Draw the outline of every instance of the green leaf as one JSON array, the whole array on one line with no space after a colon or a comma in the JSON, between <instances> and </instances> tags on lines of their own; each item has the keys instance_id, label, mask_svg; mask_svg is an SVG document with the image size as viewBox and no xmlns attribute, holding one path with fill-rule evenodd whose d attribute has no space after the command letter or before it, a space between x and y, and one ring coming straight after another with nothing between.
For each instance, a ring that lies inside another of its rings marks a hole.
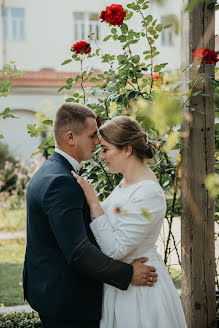
<instances>
[{"instance_id":1,"label":"green leaf","mask_svg":"<svg viewBox=\"0 0 219 328\"><path fill-rule=\"evenodd\" d=\"M126 41L127 40L127 36L125 35L121 35L118 37L118 41L119 39L121 43L122 41L122 43Z\"/></svg>"},{"instance_id":2,"label":"green leaf","mask_svg":"<svg viewBox=\"0 0 219 328\"><path fill-rule=\"evenodd\" d=\"M158 24L155 28L158 32L161 32L163 29L163 25L162 24Z\"/></svg>"},{"instance_id":3,"label":"green leaf","mask_svg":"<svg viewBox=\"0 0 219 328\"><path fill-rule=\"evenodd\" d=\"M144 5L143 5L142 9L144 10L148 8L148 5L146 4Z\"/></svg>"},{"instance_id":4,"label":"green leaf","mask_svg":"<svg viewBox=\"0 0 219 328\"><path fill-rule=\"evenodd\" d=\"M133 8L135 10L139 10L141 7L138 5L133 5L132 9Z\"/></svg>"},{"instance_id":5,"label":"green leaf","mask_svg":"<svg viewBox=\"0 0 219 328\"><path fill-rule=\"evenodd\" d=\"M102 79L104 79L105 78L103 74L98 74L98 77Z\"/></svg>"},{"instance_id":6,"label":"green leaf","mask_svg":"<svg viewBox=\"0 0 219 328\"><path fill-rule=\"evenodd\" d=\"M161 69L160 65L156 65L154 68L154 72L159 72Z\"/></svg>"},{"instance_id":7,"label":"green leaf","mask_svg":"<svg viewBox=\"0 0 219 328\"><path fill-rule=\"evenodd\" d=\"M93 83L95 83L101 80L96 78L97 77L92 77L89 81Z\"/></svg>"},{"instance_id":8,"label":"green leaf","mask_svg":"<svg viewBox=\"0 0 219 328\"><path fill-rule=\"evenodd\" d=\"M80 78L81 80L81 76L80 75L77 75L76 79L75 77L75 82L77 82Z\"/></svg>"},{"instance_id":9,"label":"green leaf","mask_svg":"<svg viewBox=\"0 0 219 328\"><path fill-rule=\"evenodd\" d=\"M143 77L145 75L139 72L138 73L137 71L136 76L138 79Z\"/></svg>"},{"instance_id":10,"label":"green leaf","mask_svg":"<svg viewBox=\"0 0 219 328\"><path fill-rule=\"evenodd\" d=\"M153 18L152 15L148 15L146 18L147 21L150 22L154 19Z\"/></svg>"},{"instance_id":11,"label":"green leaf","mask_svg":"<svg viewBox=\"0 0 219 328\"><path fill-rule=\"evenodd\" d=\"M35 125L27 124L27 131L30 135L32 137L36 137L37 135L36 134L36 130Z\"/></svg>"},{"instance_id":12,"label":"green leaf","mask_svg":"<svg viewBox=\"0 0 219 328\"><path fill-rule=\"evenodd\" d=\"M40 153L39 151L37 152L33 152L30 157L31 157L31 158Z\"/></svg>"},{"instance_id":13,"label":"green leaf","mask_svg":"<svg viewBox=\"0 0 219 328\"><path fill-rule=\"evenodd\" d=\"M52 126L53 125L53 121L51 120L45 120L42 122L44 125L48 125Z\"/></svg>"},{"instance_id":14,"label":"green leaf","mask_svg":"<svg viewBox=\"0 0 219 328\"><path fill-rule=\"evenodd\" d=\"M68 98L64 101L69 102L74 102L76 100L73 98Z\"/></svg>"},{"instance_id":15,"label":"green leaf","mask_svg":"<svg viewBox=\"0 0 219 328\"><path fill-rule=\"evenodd\" d=\"M113 35L109 35L107 36L102 40L105 42L109 40L112 36Z\"/></svg>"},{"instance_id":16,"label":"green leaf","mask_svg":"<svg viewBox=\"0 0 219 328\"><path fill-rule=\"evenodd\" d=\"M2 114L3 116L7 115L10 111L10 108L6 108L3 112Z\"/></svg>"},{"instance_id":17,"label":"green leaf","mask_svg":"<svg viewBox=\"0 0 219 328\"><path fill-rule=\"evenodd\" d=\"M63 61L61 65L65 65L73 61L71 60L73 59L67 59L69 60L65 60L64 63Z\"/></svg>"},{"instance_id":18,"label":"green leaf","mask_svg":"<svg viewBox=\"0 0 219 328\"><path fill-rule=\"evenodd\" d=\"M151 58L151 55L148 55L143 58L146 60L147 60Z\"/></svg>"},{"instance_id":19,"label":"green leaf","mask_svg":"<svg viewBox=\"0 0 219 328\"><path fill-rule=\"evenodd\" d=\"M4 137L1 133L0 135L0 139L3 139Z\"/></svg>"},{"instance_id":20,"label":"green leaf","mask_svg":"<svg viewBox=\"0 0 219 328\"><path fill-rule=\"evenodd\" d=\"M59 88L58 91L59 92L66 88L66 86L63 86Z\"/></svg>"},{"instance_id":21,"label":"green leaf","mask_svg":"<svg viewBox=\"0 0 219 328\"><path fill-rule=\"evenodd\" d=\"M128 20L133 16L133 12L129 12L126 14L126 18L125 16L124 20Z\"/></svg>"},{"instance_id":22,"label":"green leaf","mask_svg":"<svg viewBox=\"0 0 219 328\"><path fill-rule=\"evenodd\" d=\"M132 59L133 63L137 64L137 62L138 64L140 60L140 56L139 55L135 55Z\"/></svg>"},{"instance_id":23,"label":"green leaf","mask_svg":"<svg viewBox=\"0 0 219 328\"><path fill-rule=\"evenodd\" d=\"M117 59L119 63L120 64L124 64L127 60L127 56L123 55L119 55L118 54Z\"/></svg>"},{"instance_id":24,"label":"green leaf","mask_svg":"<svg viewBox=\"0 0 219 328\"><path fill-rule=\"evenodd\" d=\"M145 1L143 0L137 0L139 1L136 3L141 4Z\"/></svg>"},{"instance_id":25,"label":"green leaf","mask_svg":"<svg viewBox=\"0 0 219 328\"><path fill-rule=\"evenodd\" d=\"M114 41L115 39L115 42L118 38L118 35L116 34L115 33L112 37Z\"/></svg>"},{"instance_id":26,"label":"green leaf","mask_svg":"<svg viewBox=\"0 0 219 328\"><path fill-rule=\"evenodd\" d=\"M73 83L73 79L72 78L68 78L66 81L67 84L71 85Z\"/></svg>"},{"instance_id":27,"label":"green leaf","mask_svg":"<svg viewBox=\"0 0 219 328\"><path fill-rule=\"evenodd\" d=\"M134 44L138 43L139 40L131 40L130 39L129 44Z\"/></svg>"},{"instance_id":28,"label":"green leaf","mask_svg":"<svg viewBox=\"0 0 219 328\"><path fill-rule=\"evenodd\" d=\"M117 29L116 28L112 28L111 31L112 34L116 34L117 33Z\"/></svg>"},{"instance_id":29,"label":"green leaf","mask_svg":"<svg viewBox=\"0 0 219 328\"><path fill-rule=\"evenodd\" d=\"M126 34L128 31L128 27L124 22L121 26L121 29L122 33Z\"/></svg>"},{"instance_id":30,"label":"green leaf","mask_svg":"<svg viewBox=\"0 0 219 328\"><path fill-rule=\"evenodd\" d=\"M54 150L54 148L48 148L47 151L48 154L51 155L52 155L52 154Z\"/></svg>"}]
</instances>

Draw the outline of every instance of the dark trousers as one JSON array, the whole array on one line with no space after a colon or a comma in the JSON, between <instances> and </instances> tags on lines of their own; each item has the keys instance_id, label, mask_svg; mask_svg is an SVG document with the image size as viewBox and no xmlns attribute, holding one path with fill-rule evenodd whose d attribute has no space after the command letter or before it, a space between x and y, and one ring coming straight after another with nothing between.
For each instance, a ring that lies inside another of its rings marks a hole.
<instances>
[{"instance_id":1,"label":"dark trousers","mask_svg":"<svg viewBox=\"0 0 219 328\"><path fill-rule=\"evenodd\" d=\"M44 316L39 314L40 318L43 328L99 328L99 321L88 321L84 320L79 321L75 320L70 321L68 320L57 320L50 318Z\"/></svg>"}]
</instances>

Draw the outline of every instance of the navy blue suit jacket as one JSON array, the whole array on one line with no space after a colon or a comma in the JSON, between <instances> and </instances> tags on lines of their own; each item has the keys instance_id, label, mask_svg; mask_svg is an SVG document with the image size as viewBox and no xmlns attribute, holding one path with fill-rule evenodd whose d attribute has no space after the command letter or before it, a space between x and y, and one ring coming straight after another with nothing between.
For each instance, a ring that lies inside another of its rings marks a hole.
<instances>
[{"instance_id":1,"label":"navy blue suit jacket","mask_svg":"<svg viewBox=\"0 0 219 328\"><path fill-rule=\"evenodd\" d=\"M68 161L58 153L54 152L50 159L45 162L32 178L28 186L27 195L27 242L23 275L24 296L32 307L42 315L61 320L99 320L101 316L102 284L104 282L123 290L127 289L131 280L133 271L132 266L112 259L102 253L98 247L89 226L90 220L90 212L83 191L71 173L72 167Z\"/></svg>"}]
</instances>

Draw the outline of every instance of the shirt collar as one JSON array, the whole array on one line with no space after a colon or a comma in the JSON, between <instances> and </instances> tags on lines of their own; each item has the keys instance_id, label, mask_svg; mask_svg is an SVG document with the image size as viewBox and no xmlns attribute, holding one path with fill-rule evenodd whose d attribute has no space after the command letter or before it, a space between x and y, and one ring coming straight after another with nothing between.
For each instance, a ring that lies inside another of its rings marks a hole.
<instances>
[{"instance_id":1,"label":"shirt collar","mask_svg":"<svg viewBox=\"0 0 219 328\"><path fill-rule=\"evenodd\" d=\"M80 169L80 165L78 161L71 156L66 153L60 149L56 147L54 151L58 153L68 160L68 161L72 166L76 173L78 173Z\"/></svg>"}]
</instances>

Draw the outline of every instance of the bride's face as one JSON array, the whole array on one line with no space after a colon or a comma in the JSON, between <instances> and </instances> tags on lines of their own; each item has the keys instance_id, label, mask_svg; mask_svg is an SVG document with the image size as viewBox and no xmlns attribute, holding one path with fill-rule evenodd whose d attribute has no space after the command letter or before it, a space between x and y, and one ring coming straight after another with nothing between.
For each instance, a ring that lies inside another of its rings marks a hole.
<instances>
[{"instance_id":1,"label":"bride's face","mask_svg":"<svg viewBox=\"0 0 219 328\"><path fill-rule=\"evenodd\" d=\"M125 164L126 159L127 161L127 157L124 149L120 149L118 148L101 137L100 141L101 149L100 155L99 155L101 160L103 160L108 169L109 174L110 173L120 173L123 171L123 167Z\"/></svg>"}]
</instances>

